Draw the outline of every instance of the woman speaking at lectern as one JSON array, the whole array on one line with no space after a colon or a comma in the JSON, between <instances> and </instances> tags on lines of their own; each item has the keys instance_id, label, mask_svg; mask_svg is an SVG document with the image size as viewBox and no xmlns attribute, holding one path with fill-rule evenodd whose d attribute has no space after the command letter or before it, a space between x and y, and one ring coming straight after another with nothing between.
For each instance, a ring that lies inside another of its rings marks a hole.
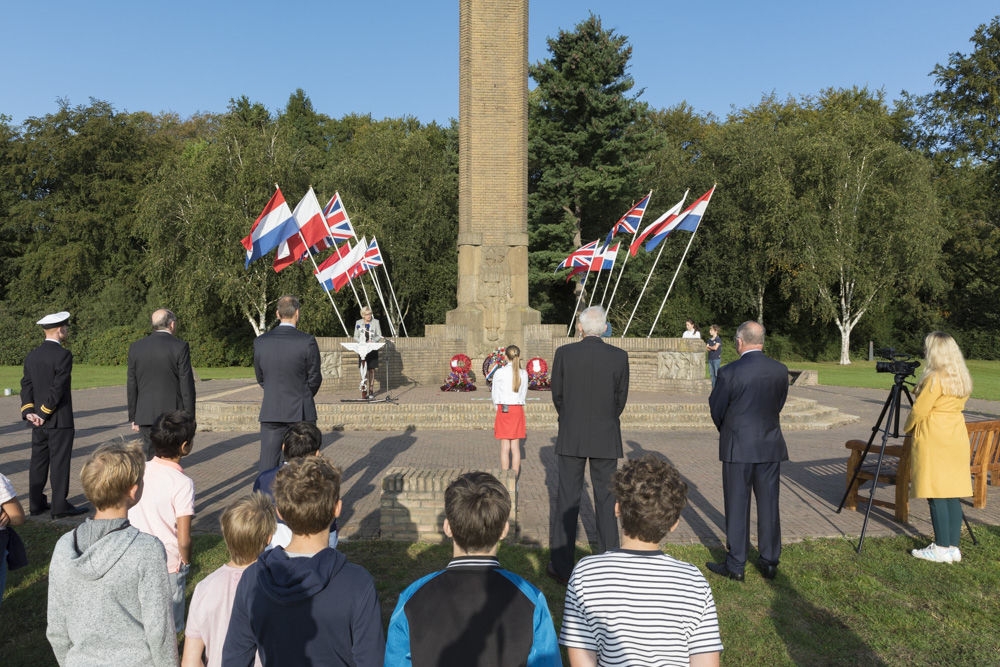
<instances>
[{"instance_id":1,"label":"woman speaking at lectern","mask_svg":"<svg viewBox=\"0 0 1000 667\"><path fill-rule=\"evenodd\" d=\"M359 343L368 342L378 342L383 340L379 322L373 315L370 307L364 306L360 312L362 317L356 321L354 336L355 341ZM359 369L363 363L367 363L367 391L362 390L362 399L374 395L374 383L375 371L378 367L378 351L372 351L363 359L359 357Z\"/></svg>"}]
</instances>

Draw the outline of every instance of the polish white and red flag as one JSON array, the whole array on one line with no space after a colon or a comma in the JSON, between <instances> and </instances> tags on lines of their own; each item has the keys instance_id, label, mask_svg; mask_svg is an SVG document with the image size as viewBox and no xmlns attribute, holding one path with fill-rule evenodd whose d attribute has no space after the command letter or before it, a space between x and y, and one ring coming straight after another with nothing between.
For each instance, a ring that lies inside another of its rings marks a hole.
<instances>
[{"instance_id":1,"label":"polish white and red flag","mask_svg":"<svg viewBox=\"0 0 1000 667\"><path fill-rule=\"evenodd\" d=\"M278 272L303 258L308 252L310 247L314 246L324 239L328 234L324 220L323 212L311 186L307 193L298 204L293 212L293 217L298 227L298 233L288 238L280 244L274 262L274 270Z\"/></svg>"},{"instance_id":2,"label":"polish white and red flag","mask_svg":"<svg viewBox=\"0 0 1000 667\"><path fill-rule=\"evenodd\" d=\"M323 268L318 269L315 273L318 281L328 290L332 290L336 292L349 282L350 278L359 275L358 270L367 250L366 240L362 237L354 247L342 255L339 254L340 250L323 264ZM345 246L349 247L349 243L345 243L341 248Z\"/></svg>"},{"instance_id":3,"label":"polish white and red flag","mask_svg":"<svg viewBox=\"0 0 1000 667\"><path fill-rule=\"evenodd\" d=\"M276 248L290 236L297 234L297 227L293 215L284 198L280 188L276 188L274 193L252 226L250 234L240 241L247 251L245 269L253 261L266 255Z\"/></svg>"}]
</instances>

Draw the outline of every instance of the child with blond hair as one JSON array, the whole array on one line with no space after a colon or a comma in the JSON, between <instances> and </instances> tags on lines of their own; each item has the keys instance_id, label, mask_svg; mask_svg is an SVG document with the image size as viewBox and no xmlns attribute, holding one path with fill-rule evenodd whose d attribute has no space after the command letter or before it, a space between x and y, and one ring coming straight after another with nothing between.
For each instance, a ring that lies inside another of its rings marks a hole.
<instances>
[{"instance_id":1,"label":"child with blond hair","mask_svg":"<svg viewBox=\"0 0 1000 667\"><path fill-rule=\"evenodd\" d=\"M266 548L276 528L275 511L268 497L260 492L240 497L223 512L220 522L224 540L230 555L230 561L207 576L195 588L187 621L182 667L218 666L222 661L222 651L238 584L244 572ZM258 657L256 664L261 665Z\"/></svg>"},{"instance_id":2,"label":"child with blond hair","mask_svg":"<svg viewBox=\"0 0 1000 667\"><path fill-rule=\"evenodd\" d=\"M117 667L177 666L177 650L170 585L168 580L165 551L162 542L130 525L126 514L142 497L145 460L139 443L114 442L100 446L85 463L81 473L82 486L88 500L97 510L95 516L60 538L52 555L48 578L48 622L46 634L59 665L113 665Z\"/></svg>"}]
</instances>

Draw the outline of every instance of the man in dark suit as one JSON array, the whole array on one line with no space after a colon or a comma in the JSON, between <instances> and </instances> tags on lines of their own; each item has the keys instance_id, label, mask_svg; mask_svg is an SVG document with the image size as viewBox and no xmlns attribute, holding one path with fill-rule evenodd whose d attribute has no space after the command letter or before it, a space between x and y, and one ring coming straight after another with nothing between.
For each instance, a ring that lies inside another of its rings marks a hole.
<instances>
[{"instance_id":1,"label":"man in dark suit","mask_svg":"<svg viewBox=\"0 0 1000 667\"><path fill-rule=\"evenodd\" d=\"M45 330L45 341L26 356L20 394L22 419L32 423L32 447L29 472L29 513L34 516L50 509L54 519L86 513L87 509L69 504L67 500L72 449L75 432L71 390L72 354L62 346L67 339L70 314L66 311L46 316L38 322ZM51 481L52 504L48 504L43 491L48 477Z\"/></svg>"},{"instance_id":2,"label":"man in dark suit","mask_svg":"<svg viewBox=\"0 0 1000 667\"><path fill-rule=\"evenodd\" d=\"M264 392L259 419L261 426L261 449L258 473L274 468L280 464L282 438L289 425L303 421L315 424L317 417L314 398L322 382L319 350L314 337L296 329L300 314L300 304L297 298L283 295L277 303L278 326L254 340L254 366L257 380Z\"/></svg>"},{"instance_id":3,"label":"man in dark suit","mask_svg":"<svg viewBox=\"0 0 1000 667\"><path fill-rule=\"evenodd\" d=\"M614 496L610 487L610 480L617 467L617 459L623 455L619 418L626 405L629 385L629 364L627 352L604 342L601 337L607 326L604 309L592 306L580 314L577 329L583 337L581 341L556 348L551 379L552 399L558 415L559 424L556 448L558 471L558 489L555 526L550 540L551 560L546 569L549 576L565 585L573 569L578 516L584 482L584 470L589 459L598 533L598 553L618 548L619 542Z\"/></svg>"},{"instance_id":4,"label":"man in dark suit","mask_svg":"<svg viewBox=\"0 0 1000 667\"><path fill-rule=\"evenodd\" d=\"M722 474L728 555L724 563L707 563L708 570L742 582L749 546L750 493L756 497L758 519L759 566L764 578L773 579L776 575L781 549L779 505L780 462L788 459L786 444L781 431L780 416L788 392L788 372L786 366L762 354L765 330L758 322L749 321L741 324L736 333L736 345L741 358L722 367L709 399L712 418L720 433L719 448Z\"/></svg>"},{"instance_id":5,"label":"man in dark suit","mask_svg":"<svg viewBox=\"0 0 1000 667\"><path fill-rule=\"evenodd\" d=\"M177 318L170 310L161 309L152 313L151 322L153 331L151 335L130 345L128 356L127 394L128 408L128 417L132 424L132 430L141 434L148 458L154 455L149 435L152 424L163 413L182 409L194 416L196 396L188 343L176 338Z\"/></svg>"}]
</instances>

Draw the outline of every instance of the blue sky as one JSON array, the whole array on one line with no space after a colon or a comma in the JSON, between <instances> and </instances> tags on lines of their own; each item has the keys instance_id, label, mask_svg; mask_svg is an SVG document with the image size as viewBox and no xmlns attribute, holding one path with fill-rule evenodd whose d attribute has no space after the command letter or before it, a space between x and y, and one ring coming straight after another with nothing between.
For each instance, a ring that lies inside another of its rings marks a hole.
<instances>
[{"instance_id":1,"label":"blue sky","mask_svg":"<svg viewBox=\"0 0 1000 667\"><path fill-rule=\"evenodd\" d=\"M16 122L55 111L58 97L80 105L92 97L109 101L119 110L173 111L184 117L199 111L224 111L230 98L244 94L272 109L282 109L292 91L303 87L319 111L335 117L351 112L370 113L377 118L413 115L425 122L458 117L458 1L384 0L380 3L289 0L283 3L202 1L142 2L54 0L46 3L4 2L0 6L4 27L0 50L0 112ZM973 0L946 3L929 1L755 2L674 3L663 0L530 1L529 56L532 63L547 57L546 38L573 26L593 10L606 26L629 37L633 50L631 72L646 101L658 109L686 101L697 110L724 116L731 108L755 104L764 93L775 91L779 96L812 94L831 86L865 85L883 89L894 100L902 89L921 94L934 88L928 73L954 51L969 52L974 29L1000 12L998 3Z\"/></svg>"}]
</instances>

